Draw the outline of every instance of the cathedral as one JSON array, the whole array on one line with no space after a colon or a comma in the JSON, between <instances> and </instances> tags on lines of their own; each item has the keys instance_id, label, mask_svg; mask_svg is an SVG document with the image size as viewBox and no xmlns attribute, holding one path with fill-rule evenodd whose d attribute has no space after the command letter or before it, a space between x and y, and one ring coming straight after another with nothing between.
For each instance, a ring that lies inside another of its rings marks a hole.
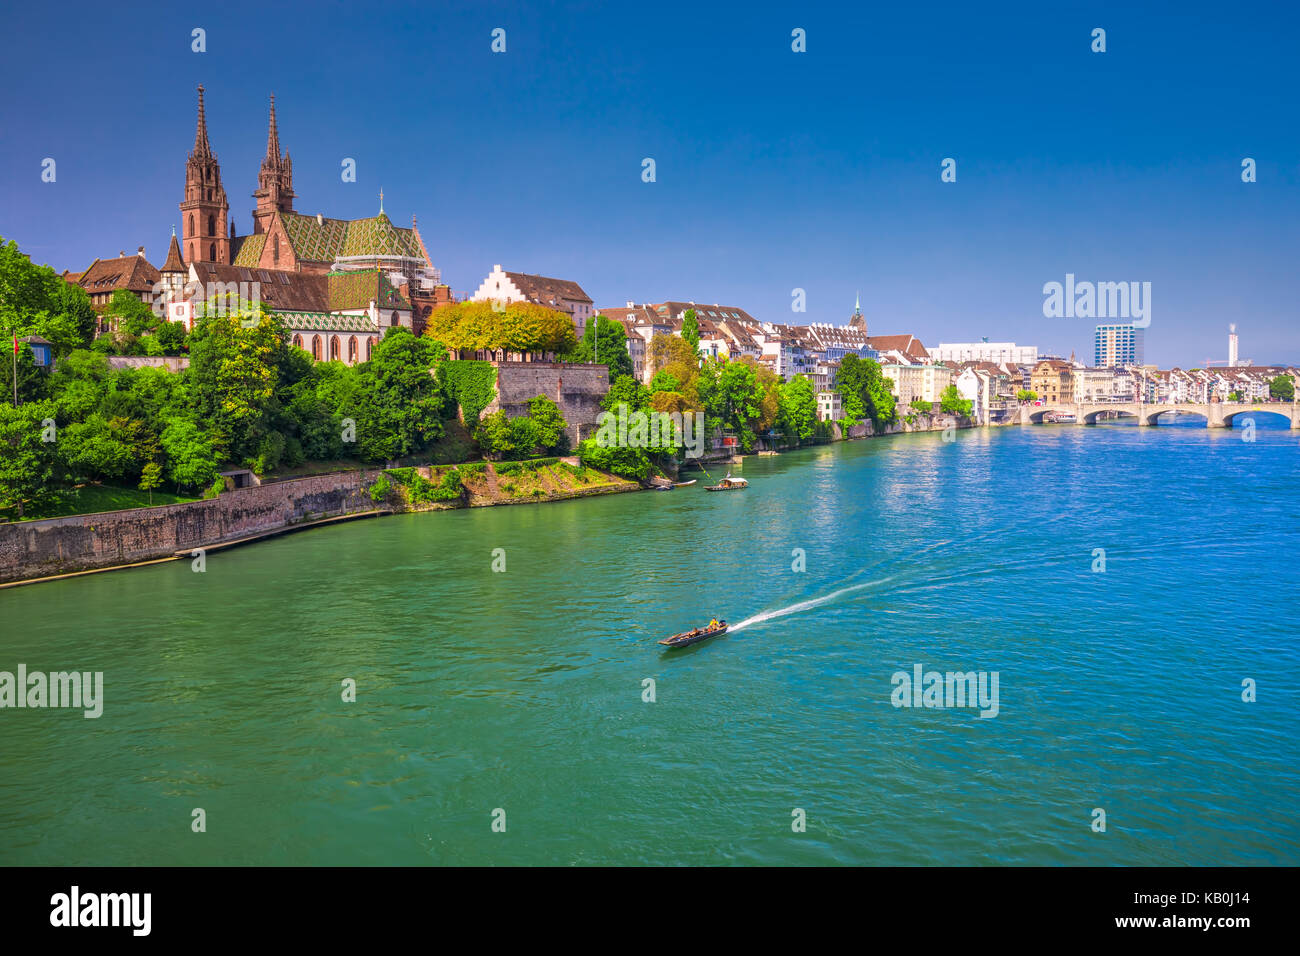
<instances>
[{"instance_id":1,"label":"cathedral","mask_svg":"<svg viewBox=\"0 0 1300 956\"><path fill-rule=\"evenodd\" d=\"M185 321L192 312L192 304L177 302L183 288L248 288L255 283L256 297L286 322L295 343L318 358L353 363L369 359L373 346L386 329L400 325L420 334L432 308L450 301L450 293L430 259L413 217L411 228L396 227L383 211L381 192L379 214L351 221L295 212L291 157L281 150L274 97L271 96L267 149L258 172L252 234L238 235L233 221L218 159L211 146L206 121L203 86L199 86L195 143L186 163L184 197L179 204L182 225L179 241L175 233L160 278L170 294L169 317Z\"/></svg>"}]
</instances>

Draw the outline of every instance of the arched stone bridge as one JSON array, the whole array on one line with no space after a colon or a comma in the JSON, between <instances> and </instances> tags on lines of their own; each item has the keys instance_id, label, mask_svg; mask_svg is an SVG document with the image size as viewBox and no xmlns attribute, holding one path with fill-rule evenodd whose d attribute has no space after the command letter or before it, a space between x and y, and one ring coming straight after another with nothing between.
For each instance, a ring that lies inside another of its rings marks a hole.
<instances>
[{"instance_id":1,"label":"arched stone bridge","mask_svg":"<svg viewBox=\"0 0 1300 956\"><path fill-rule=\"evenodd\" d=\"M1267 413L1276 414L1288 419L1292 429L1300 429L1300 414L1295 403L1253 403L1186 403L1164 404L1124 403L1057 403L1039 406L1029 405L1020 406L1018 424L1041 424L1046 416L1054 414L1073 415L1078 424L1095 424L1100 416L1106 413L1118 413L1135 417L1139 426L1155 426L1160 416L1172 412L1196 414L1204 418L1208 428L1230 428L1236 419Z\"/></svg>"}]
</instances>

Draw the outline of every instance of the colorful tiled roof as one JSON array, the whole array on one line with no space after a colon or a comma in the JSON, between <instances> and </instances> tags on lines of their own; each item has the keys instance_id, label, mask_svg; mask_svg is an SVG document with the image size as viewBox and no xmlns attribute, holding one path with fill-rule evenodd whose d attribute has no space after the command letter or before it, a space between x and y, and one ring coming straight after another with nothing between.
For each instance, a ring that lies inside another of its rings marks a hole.
<instances>
[{"instance_id":1,"label":"colorful tiled roof","mask_svg":"<svg viewBox=\"0 0 1300 956\"><path fill-rule=\"evenodd\" d=\"M265 244L266 234L261 233L236 238L235 243L236 247L233 264L237 266L255 268L259 263Z\"/></svg>"},{"instance_id":2,"label":"colorful tiled roof","mask_svg":"<svg viewBox=\"0 0 1300 956\"><path fill-rule=\"evenodd\" d=\"M358 315L345 315L316 312L277 312L291 332L318 331L359 332L378 333L376 325L366 316Z\"/></svg>"},{"instance_id":3,"label":"colorful tiled roof","mask_svg":"<svg viewBox=\"0 0 1300 956\"><path fill-rule=\"evenodd\" d=\"M395 227L385 214L359 220L344 220L321 218L293 213L280 213L280 217L296 256L301 260L320 262L331 261L340 256L406 256L419 259L424 259L419 242L412 229Z\"/></svg>"},{"instance_id":4,"label":"colorful tiled roof","mask_svg":"<svg viewBox=\"0 0 1300 956\"><path fill-rule=\"evenodd\" d=\"M338 271L327 274L330 310L365 309L373 302L381 309L411 310L410 302L392 286L386 274L377 270L360 270L356 271Z\"/></svg>"}]
</instances>

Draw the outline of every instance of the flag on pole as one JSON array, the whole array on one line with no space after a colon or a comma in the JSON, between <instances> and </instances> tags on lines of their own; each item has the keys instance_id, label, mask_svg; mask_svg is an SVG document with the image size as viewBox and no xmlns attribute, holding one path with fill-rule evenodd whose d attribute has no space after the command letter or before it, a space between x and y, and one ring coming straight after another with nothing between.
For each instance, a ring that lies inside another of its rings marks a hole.
<instances>
[{"instance_id":1,"label":"flag on pole","mask_svg":"<svg viewBox=\"0 0 1300 956\"><path fill-rule=\"evenodd\" d=\"M13 351L16 356L19 350L18 341L15 334L13 338Z\"/></svg>"}]
</instances>

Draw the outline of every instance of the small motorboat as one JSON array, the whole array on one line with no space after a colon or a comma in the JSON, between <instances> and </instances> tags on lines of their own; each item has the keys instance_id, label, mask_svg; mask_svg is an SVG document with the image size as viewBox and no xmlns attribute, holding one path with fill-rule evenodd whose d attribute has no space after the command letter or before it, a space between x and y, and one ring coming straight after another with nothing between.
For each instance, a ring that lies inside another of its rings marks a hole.
<instances>
[{"instance_id":1,"label":"small motorboat","mask_svg":"<svg viewBox=\"0 0 1300 956\"><path fill-rule=\"evenodd\" d=\"M720 618L714 623L696 628L661 640L657 643L673 649L685 647L725 633L729 629L726 621Z\"/></svg>"},{"instance_id":2,"label":"small motorboat","mask_svg":"<svg viewBox=\"0 0 1300 956\"><path fill-rule=\"evenodd\" d=\"M711 492L718 491L741 490L748 486L747 480L743 478L733 477L729 472L717 485L705 486L705 490Z\"/></svg>"}]
</instances>

